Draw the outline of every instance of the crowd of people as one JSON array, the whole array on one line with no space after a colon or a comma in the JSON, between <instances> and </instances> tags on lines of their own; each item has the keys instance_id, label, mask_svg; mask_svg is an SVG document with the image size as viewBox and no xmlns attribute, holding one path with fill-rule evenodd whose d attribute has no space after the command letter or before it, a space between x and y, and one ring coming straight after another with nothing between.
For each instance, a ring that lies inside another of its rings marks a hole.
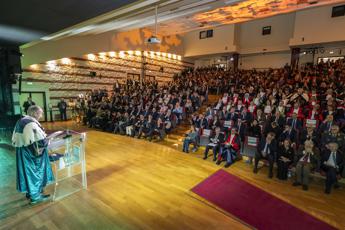
<instances>
[{"instance_id":1,"label":"crowd of people","mask_svg":"<svg viewBox=\"0 0 345 230\"><path fill-rule=\"evenodd\" d=\"M91 127L118 134L139 138L146 138L151 141L154 137L161 140L179 124L188 119L192 125L183 141L183 152L189 153L189 145L193 145L193 152L197 151L202 141L205 146L204 159L208 158L209 150L213 151L213 161L220 166L224 160L226 168L246 155L248 163L254 163L253 172L257 173L260 160L269 165L268 176L272 179L275 164L277 178L287 180L293 172L295 179L293 185L308 190L310 173L319 172L326 176L325 192L330 193L332 188L339 188L338 178L345 175L344 163L345 149L345 102L344 86L345 80L345 61L340 60L335 62L320 63L316 65L307 65L302 68L293 70L288 66L278 69L258 70L226 70L214 67L208 67L184 70L169 83L160 85L155 81L145 81L141 83L137 81L116 82L111 93L104 89L95 90L67 103L77 120ZM208 105L205 112L200 113L201 106L207 103L209 94L221 95L216 103ZM59 107L66 108L66 102L60 101Z\"/></svg>"},{"instance_id":2,"label":"crowd of people","mask_svg":"<svg viewBox=\"0 0 345 230\"><path fill-rule=\"evenodd\" d=\"M345 127L344 99L345 61L341 60L334 62L320 63L316 65L307 65L302 68L293 70L289 66L279 69L271 69L262 71L250 70L229 71L216 68L201 68L182 72L185 77L191 79L198 79L203 82L207 82L210 92L222 95L216 103L209 105L204 113L192 114L191 119L192 126L184 139L183 152L189 152L189 145L194 144L194 152L203 140L208 137L203 159L207 159L209 150L213 150L213 160L219 165L224 160L226 168L244 156L248 156L248 163L254 162L253 172L257 174L259 161L263 160L269 167L268 177L273 178L274 165L277 165L277 177L285 181L292 171L295 175L294 186L302 186L303 190L308 190L310 174L314 172L319 172L326 176L325 193L329 194L332 188L339 188L338 178L345 175L344 165L345 141L344 131Z\"/></svg>"},{"instance_id":3,"label":"crowd of people","mask_svg":"<svg viewBox=\"0 0 345 230\"><path fill-rule=\"evenodd\" d=\"M151 141L154 138L161 140L186 118L199 109L200 107L207 98L207 89L206 84L194 81L193 79L180 78L168 84L158 85L158 81L145 81L141 83L137 81L129 80L123 83L116 82L111 93L104 89L95 90L87 94L82 98L78 98L75 104L75 108L81 108L84 112L84 124L94 128L98 128L108 132L139 138L145 138ZM81 113L78 110L77 114Z\"/></svg>"}]
</instances>

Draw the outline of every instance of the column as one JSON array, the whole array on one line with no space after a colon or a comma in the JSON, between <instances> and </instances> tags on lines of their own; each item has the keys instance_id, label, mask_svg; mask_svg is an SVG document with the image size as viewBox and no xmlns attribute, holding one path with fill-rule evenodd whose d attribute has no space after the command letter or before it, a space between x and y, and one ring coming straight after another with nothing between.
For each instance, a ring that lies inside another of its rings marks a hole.
<instances>
[{"instance_id":1,"label":"column","mask_svg":"<svg viewBox=\"0 0 345 230\"><path fill-rule=\"evenodd\" d=\"M300 52L300 48L299 48L295 47L297 48L292 48L291 51L291 63L290 61L291 69L293 69L298 68L299 60Z\"/></svg>"}]
</instances>

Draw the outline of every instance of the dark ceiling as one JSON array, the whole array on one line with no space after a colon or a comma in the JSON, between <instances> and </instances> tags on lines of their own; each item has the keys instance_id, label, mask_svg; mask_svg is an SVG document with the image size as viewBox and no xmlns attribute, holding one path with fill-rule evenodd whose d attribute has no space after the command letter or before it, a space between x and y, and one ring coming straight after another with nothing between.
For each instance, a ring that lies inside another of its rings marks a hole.
<instances>
[{"instance_id":1,"label":"dark ceiling","mask_svg":"<svg viewBox=\"0 0 345 230\"><path fill-rule=\"evenodd\" d=\"M8 44L21 45L40 38L43 36L56 32L102 14L132 3L137 1L135 0L11 0L4 3L2 3L0 9L0 44ZM29 36L20 35L20 31L24 32L24 34Z\"/></svg>"}]
</instances>

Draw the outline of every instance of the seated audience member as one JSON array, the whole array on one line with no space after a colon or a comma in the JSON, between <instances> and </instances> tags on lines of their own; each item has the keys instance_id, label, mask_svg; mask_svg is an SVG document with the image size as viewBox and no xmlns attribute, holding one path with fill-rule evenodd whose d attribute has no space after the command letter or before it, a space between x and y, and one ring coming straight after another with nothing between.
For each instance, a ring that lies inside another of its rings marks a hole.
<instances>
[{"instance_id":1,"label":"seated audience member","mask_svg":"<svg viewBox=\"0 0 345 230\"><path fill-rule=\"evenodd\" d=\"M249 136L261 138L261 127L260 127L258 122L255 118L248 127L247 127L245 136Z\"/></svg>"},{"instance_id":2,"label":"seated audience member","mask_svg":"<svg viewBox=\"0 0 345 230\"><path fill-rule=\"evenodd\" d=\"M329 132L330 131L333 124L335 124L333 120L334 120L334 119L333 115L328 115L324 121L319 125L319 131L320 135L321 135L326 132Z\"/></svg>"},{"instance_id":3,"label":"seated audience member","mask_svg":"<svg viewBox=\"0 0 345 230\"><path fill-rule=\"evenodd\" d=\"M194 145L193 151L194 153L197 149L197 144L198 132L195 126L193 125L192 124L190 131L187 133L185 138L183 142L183 152L189 153L189 145L192 144Z\"/></svg>"},{"instance_id":4,"label":"seated audience member","mask_svg":"<svg viewBox=\"0 0 345 230\"><path fill-rule=\"evenodd\" d=\"M226 168L230 166L234 161L236 159L239 157L240 146L241 144L239 135L237 134L237 130L236 128L232 128L231 131L230 135L229 135L224 143L222 150L222 153L218 155L218 158L217 165L221 164L222 158L227 160L225 161L227 162L225 165Z\"/></svg>"},{"instance_id":5,"label":"seated audience member","mask_svg":"<svg viewBox=\"0 0 345 230\"><path fill-rule=\"evenodd\" d=\"M289 139L285 139L283 142L283 145L282 145L278 147L277 156L277 167L278 165L277 172L277 178L281 180L287 180L289 166L293 164L294 156L294 150L291 145L291 143Z\"/></svg>"},{"instance_id":6,"label":"seated audience member","mask_svg":"<svg viewBox=\"0 0 345 230\"><path fill-rule=\"evenodd\" d=\"M296 146L297 138L297 133L294 129L293 130L291 126L287 125L285 125L285 127L284 131L280 134L279 139L280 144L282 145L284 141L285 140L287 139L291 141L292 146L294 147Z\"/></svg>"},{"instance_id":7,"label":"seated audience member","mask_svg":"<svg viewBox=\"0 0 345 230\"><path fill-rule=\"evenodd\" d=\"M159 136L159 140L163 140L166 134L165 129L164 123L161 118L158 118L158 119L154 128L154 132L153 133L154 135L158 135Z\"/></svg>"},{"instance_id":8,"label":"seated audience member","mask_svg":"<svg viewBox=\"0 0 345 230\"><path fill-rule=\"evenodd\" d=\"M134 125L134 128L135 136L140 139L141 136L145 125L146 125L147 120L145 119L144 115L140 115L139 118Z\"/></svg>"},{"instance_id":9,"label":"seated audience member","mask_svg":"<svg viewBox=\"0 0 345 230\"><path fill-rule=\"evenodd\" d=\"M330 194L332 186L334 186L334 188L339 188L339 183L338 185L337 177L341 172L344 163L342 154L338 151L338 145L336 142L332 142L327 145L329 145L329 149L325 149L322 153L321 158L321 169L326 173L325 192L326 194Z\"/></svg>"},{"instance_id":10,"label":"seated audience member","mask_svg":"<svg viewBox=\"0 0 345 230\"><path fill-rule=\"evenodd\" d=\"M314 145L314 146L318 145L318 135L316 129L312 126L307 124L305 128L303 128L300 134L299 143L300 144L304 144L305 142L305 141L309 140L313 141Z\"/></svg>"},{"instance_id":11,"label":"seated audience member","mask_svg":"<svg viewBox=\"0 0 345 230\"><path fill-rule=\"evenodd\" d=\"M259 144L257 150L257 152L255 156L255 160L254 173L258 173L258 162L263 159L268 160L269 162L269 178L273 178L273 166L276 158L277 150L277 144L275 140L275 134L271 132L267 134L267 137L262 139Z\"/></svg>"},{"instance_id":12,"label":"seated audience member","mask_svg":"<svg viewBox=\"0 0 345 230\"><path fill-rule=\"evenodd\" d=\"M293 113L291 117L287 120L287 124L292 127L292 128L298 132L300 132L301 131L303 126L301 120L298 119L297 114L298 113Z\"/></svg>"},{"instance_id":13,"label":"seated audience member","mask_svg":"<svg viewBox=\"0 0 345 230\"><path fill-rule=\"evenodd\" d=\"M315 151L313 142L308 140L304 143L304 148L301 148L300 152L297 154L296 159L297 160L296 165L296 179L294 183L293 182L293 186L297 186L302 185L303 189L304 190L308 190L310 173L317 167L319 159L318 153Z\"/></svg>"},{"instance_id":14,"label":"seated audience member","mask_svg":"<svg viewBox=\"0 0 345 230\"><path fill-rule=\"evenodd\" d=\"M332 142L337 143L338 147L337 149L343 154L344 154L345 140L345 135L339 132L340 130L338 125L333 124L329 132L326 132L322 135L321 140L320 147L321 151L324 151L326 147L327 148L329 149L328 144Z\"/></svg>"},{"instance_id":15,"label":"seated audience member","mask_svg":"<svg viewBox=\"0 0 345 230\"><path fill-rule=\"evenodd\" d=\"M277 123L279 127L283 128L283 127L285 124L285 119L281 114L281 112L277 111L276 111L274 115L274 116L271 117L271 122L275 122Z\"/></svg>"},{"instance_id":16,"label":"seated audience member","mask_svg":"<svg viewBox=\"0 0 345 230\"><path fill-rule=\"evenodd\" d=\"M207 159L209 150L211 147L213 151L213 161L216 161L217 157L218 154L222 152L222 145L224 141L224 135L221 131L220 127L216 127L215 130L214 134L210 136L210 143L206 146L204 154L204 160Z\"/></svg>"},{"instance_id":17,"label":"seated audience member","mask_svg":"<svg viewBox=\"0 0 345 230\"><path fill-rule=\"evenodd\" d=\"M257 140L261 140L261 128L259 125L257 120L255 118L249 125L246 130L245 137L254 137L259 139ZM252 147L248 145L247 146L247 147L244 146L242 155L244 152L245 154L249 159L245 162L251 164L252 164L253 157L255 156L256 152L256 147Z\"/></svg>"},{"instance_id":18,"label":"seated audience member","mask_svg":"<svg viewBox=\"0 0 345 230\"><path fill-rule=\"evenodd\" d=\"M264 131L264 135L268 136L266 135L269 133L274 133L275 136L278 137L280 136L282 131L281 129L276 122L273 122L268 125L267 126Z\"/></svg>"},{"instance_id":19,"label":"seated audience member","mask_svg":"<svg viewBox=\"0 0 345 230\"><path fill-rule=\"evenodd\" d=\"M266 117L263 113L261 109L257 109L255 117L256 120L258 120L259 125L264 126L266 122Z\"/></svg>"},{"instance_id":20,"label":"seated audience member","mask_svg":"<svg viewBox=\"0 0 345 230\"><path fill-rule=\"evenodd\" d=\"M300 120L304 119L303 109L302 108L299 104L299 103L296 102L296 104L295 102L293 108L292 106L288 114L287 115L288 117L292 117L294 113L295 115L296 113L296 118Z\"/></svg>"},{"instance_id":21,"label":"seated audience member","mask_svg":"<svg viewBox=\"0 0 345 230\"><path fill-rule=\"evenodd\" d=\"M317 104L313 106L312 107L311 111L310 109L308 113L307 119L319 121L317 122L320 122L322 121L322 115L319 111L319 107L321 107Z\"/></svg>"},{"instance_id":22,"label":"seated audience member","mask_svg":"<svg viewBox=\"0 0 345 230\"><path fill-rule=\"evenodd\" d=\"M141 133L139 133L138 138L140 138L142 134L142 132L145 136L145 138L149 138L149 141L153 140L152 139L154 130L156 125L155 121L153 121L153 118L151 114L149 114L147 120L144 125L141 131Z\"/></svg>"}]
</instances>

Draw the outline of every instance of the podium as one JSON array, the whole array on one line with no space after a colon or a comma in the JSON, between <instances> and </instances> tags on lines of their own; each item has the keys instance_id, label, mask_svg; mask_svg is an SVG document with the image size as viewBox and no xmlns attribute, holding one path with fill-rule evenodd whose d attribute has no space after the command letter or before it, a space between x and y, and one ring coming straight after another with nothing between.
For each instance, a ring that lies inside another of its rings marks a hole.
<instances>
[{"instance_id":1,"label":"podium","mask_svg":"<svg viewBox=\"0 0 345 230\"><path fill-rule=\"evenodd\" d=\"M64 131L58 131L49 135L50 142L48 146L49 157L52 167L55 178L55 182L54 191L52 199L54 201L59 200L83 189L87 188L86 166L85 157L85 153L86 133L80 133L70 130Z\"/></svg>"}]
</instances>

